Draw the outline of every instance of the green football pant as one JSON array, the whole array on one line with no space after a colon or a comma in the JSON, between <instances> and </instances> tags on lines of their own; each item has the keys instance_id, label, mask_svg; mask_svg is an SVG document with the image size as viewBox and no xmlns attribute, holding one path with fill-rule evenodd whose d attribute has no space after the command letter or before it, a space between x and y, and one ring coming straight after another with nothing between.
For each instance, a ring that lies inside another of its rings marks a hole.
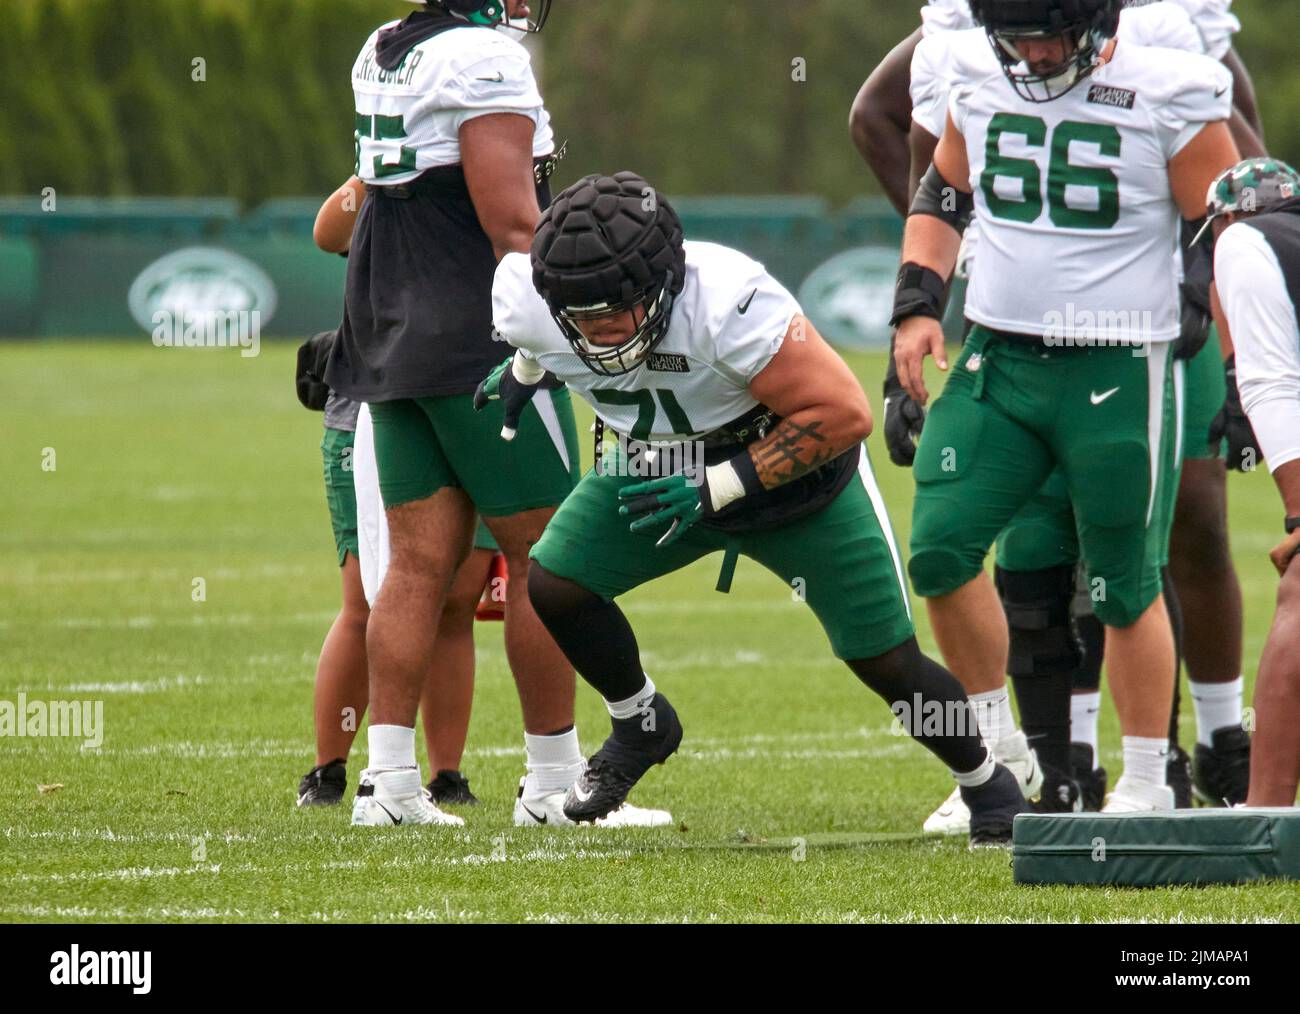
<instances>
[{"instance_id":1,"label":"green football pant","mask_svg":"<svg viewBox=\"0 0 1300 1014\"><path fill-rule=\"evenodd\" d=\"M1055 468L1059 468L1075 517L1075 526L1096 613L1104 624L1123 628L1135 622L1161 591L1160 570L1168 539L1168 509L1174 477L1169 346L1044 348L1011 343L976 325L955 361L952 374L929 414L915 461L916 490L909 571L915 592L928 598L950 593L977 576L996 537L1039 492Z\"/></svg>"}]
</instances>

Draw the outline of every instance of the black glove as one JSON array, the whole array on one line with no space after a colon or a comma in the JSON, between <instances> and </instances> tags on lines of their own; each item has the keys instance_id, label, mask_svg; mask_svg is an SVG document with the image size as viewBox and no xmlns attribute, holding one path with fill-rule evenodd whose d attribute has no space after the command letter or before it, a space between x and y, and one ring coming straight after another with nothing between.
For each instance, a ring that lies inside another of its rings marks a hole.
<instances>
[{"instance_id":1,"label":"black glove","mask_svg":"<svg viewBox=\"0 0 1300 1014\"><path fill-rule=\"evenodd\" d=\"M1228 467L1243 472L1253 470L1262 458L1262 453L1250 422L1242 407L1236 376L1235 355L1225 360L1225 375L1227 386L1227 396L1223 407L1212 422L1209 433L1209 442L1216 447L1225 437L1228 443L1226 462Z\"/></svg>"},{"instance_id":2,"label":"black glove","mask_svg":"<svg viewBox=\"0 0 1300 1014\"><path fill-rule=\"evenodd\" d=\"M1210 289L1212 282L1212 246L1207 242L1191 245L1190 239L1203 223L1203 219L1196 222L1182 221L1184 279L1180 286L1180 333L1172 348L1175 359L1190 361L1203 348L1208 338L1213 321L1210 300Z\"/></svg>"},{"instance_id":3,"label":"black glove","mask_svg":"<svg viewBox=\"0 0 1300 1014\"><path fill-rule=\"evenodd\" d=\"M552 373L543 372L536 383L528 384L522 382L513 373L513 354L496 367L480 384L474 394L473 405L476 411L481 411L490 401L501 400L504 405L502 438L508 441L514 439L524 410L538 389L554 389L563 385ZM533 361L527 360L532 367L539 369Z\"/></svg>"},{"instance_id":4,"label":"black glove","mask_svg":"<svg viewBox=\"0 0 1300 1014\"><path fill-rule=\"evenodd\" d=\"M1173 346L1174 359L1188 361L1195 357L1204 347L1209 337L1213 320L1208 305L1208 298L1202 306L1198 293L1185 282L1180 286L1181 296L1180 333Z\"/></svg>"},{"instance_id":5,"label":"black glove","mask_svg":"<svg viewBox=\"0 0 1300 1014\"><path fill-rule=\"evenodd\" d=\"M338 334L338 330L316 334L298 348L296 364L295 386L298 399L305 408L314 411L324 411L330 390L323 378L330 355Z\"/></svg>"},{"instance_id":6,"label":"black glove","mask_svg":"<svg viewBox=\"0 0 1300 1014\"><path fill-rule=\"evenodd\" d=\"M907 394L898 378L892 351L883 390L885 401L884 439L892 462L901 467L911 467L915 458L916 444L920 437L925 419L925 410Z\"/></svg>"}]
</instances>

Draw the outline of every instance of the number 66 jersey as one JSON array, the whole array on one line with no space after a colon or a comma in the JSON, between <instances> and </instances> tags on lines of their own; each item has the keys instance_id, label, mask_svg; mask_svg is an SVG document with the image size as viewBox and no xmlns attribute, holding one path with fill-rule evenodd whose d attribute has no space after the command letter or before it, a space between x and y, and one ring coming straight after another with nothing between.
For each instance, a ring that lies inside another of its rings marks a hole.
<instances>
[{"instance_id":1,"label":"number 66 jersey","mask_svg":"<svg viewBox=\"0 0 1300 1014\"><path fill-rule=\"evenodd\" d=\"M1077 342L1167 342L1179 333L1179 288L1174 263L1179 213L1170 188L1168 162L1208 123L1229 119L1232 99L1231 76L1220 62L1194 53L1136 45L1120 39L1110 60L1055 101L1033 102L1019 97L999 68L953 85L948 114L965 141L980 237L979 262L967 292L966 316L991 329L1048 337L1065 333Z\"/></svg>"}]
</instances>

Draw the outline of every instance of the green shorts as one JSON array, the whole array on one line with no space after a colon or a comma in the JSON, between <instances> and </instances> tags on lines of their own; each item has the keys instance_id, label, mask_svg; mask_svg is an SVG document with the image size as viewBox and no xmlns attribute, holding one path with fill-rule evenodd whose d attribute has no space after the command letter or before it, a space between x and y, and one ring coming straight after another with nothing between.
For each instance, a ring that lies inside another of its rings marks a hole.
<instances>
[{"instance_id":1,"label":"green shorts","mask_svg":"<svg viewBox=\"0 0 1300 1014\"><path fill-rule=\"evenodd\" d=\"M1222 442L1211 444L1208 437L1209 428L1224 404L1227 392L1223 363L1217 331L1212 328L1210 337L1200 352L1188 362L1182 364L1184 397L1181 459L1203 459L1220 457L1224 452Z\"/></svg>"},{"instance_id":2,"label":"green shorts","mask_svg":"<svg viewBox=\"0 0 1300 1014\"><path fill-rule=\"evenodd\" d=\"M760 533L730 535L696 525L672 545L660 548L654 545L663 532L631 533L628 520L618 514L618 489L639 479L619 475L615 449L607 453L605 474L588 472L551 520L530 556L542 567L610 601L643 583L678 570L708 554L732 548L766 567L802 594L827 633L836 657L847 660L878 657L914 635L900 559L885 509L864 448L858 474L825 509L800 520Z\"/></svg>"},{"instance_id":3,"label":"green shorts","mask_svg":"<svg viewBox=\"0 0 1300 1014\"><path fill-rule=\"evenodd\" d=\"M1154 346L1146 356L1124 347L1043 349L1009 343L977 325L954 361L951 376L928 416L913 470L917 481L909 569L915 592L930 598L956 590L980 573L988 550L1003 529L1040 493L1055 469L1060 468L1098 617L1109 626L1124 627L1134 622L1159 594L1177 477L1174 462L1169 346ZM1067 562L1068 539L1052 534L1043 564ZM1060 526L1059 495L1053 512Z\"/></svg>"},{"instance_id":4,"label":"green shorts","mask_svg":"<svg viewBox=\"0 0 1300 1014\"><path fill-rule=\"evenodd\" d=\"M325 490L337 552L339 566L343 565L348 553L359 557L357 506L352 469L352 457L355 433L325 427L321 448L323 460Z\"/></svg>"},{"instance_id":5,"label":"green shorts","mask_svg":"<svg viewBox=\"0 0 1300 1014\"><path fill-rule=\"evenodd\" d=\"M370 404L381 493L386 508L425 499L444 487L462 487L481 515L493 517L561 504L577 482L579 459L576 426L567 389L539 391L525 410L514 441L501 439L503 405L496 400L477 413L468 394L379 402Z\"/></svg>"}]
</instances>

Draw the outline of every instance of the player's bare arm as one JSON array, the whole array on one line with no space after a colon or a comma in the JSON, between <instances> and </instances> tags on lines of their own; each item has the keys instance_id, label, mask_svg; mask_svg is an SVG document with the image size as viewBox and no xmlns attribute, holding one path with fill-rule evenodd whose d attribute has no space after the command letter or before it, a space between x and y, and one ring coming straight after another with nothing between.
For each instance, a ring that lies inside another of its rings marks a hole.
<instances>
[{"instance_id":1,"label":"player's bare arm","mask_svg":"<svg viewBox=\"0 0 1300 1014\"><path fill-rule=\"evenodd\" d=\"M910 202L907 173L908 157L908 133L911 121L911 102L908 90L912 57L921 38L919 27L892 49L863 84L854 101L850 115L850 130L854 143L878 180L886 196L900 214L906 216Z\"/></svg>"},{"instance_id":2,"label":"player's bare arm","mask_svg":"<svg viewBox=\"0 0 1300 1014\"><path fill-rule=\"evenodd\" d=\"M1205 195L1211 184L1222 171L1238 163L1242 159L1226 121L1216 121L1205 125L1169 162L1169 176L1172 195L1183 217L1189 220L1197 220L1205 216Z\"/></svg>"},{"instance_id":3,"label":"player's bare arm","mask_svg":"<svg viewBox=\"0 0 1300 1014\"><path fill-rule=\"evenodd\" d=\"M923 175L933 162L939 139L913 120L909 129L908 142L910 158L910 168L907 195L909 208L914 200Z\"/></svg>"},{"instance_id":4,"label":"player's bare arm","mask_svg":"<svg viewBox=\"0 0 1300 1014\"><path fill-rule=\"evenodd\" d=\"M1213 318L1219 335L1221 354L1225 360L1234 354L1234 346L1228 320L1222 306L1218 291L1217 284L1211 283L1211 302Z\"/></svg>"},{"instance_id":5,"label":"player's bare arm","mask_svg":"<svg viewBox=\"0 0 1300 1014\"><path fill-rule=\"evenodd\" d=\"M1286 517L1293 518L1300 517L1300 458L1285 463L1273 472L1273 477L1284 503ZM1270 551L1270 559L1280 575L1284 575L1295 557L1300 551L1300 528L1298 528Z\"/></svg>"},{"instance_id":6,"label":"player's bare arm","mask_svg":"<svg viewBox=\"0 0 1300 1014\"><path fill-rule=\"evenodd\" d=\"M1221 61L1233 76L1233 103L1236 110L1240 113L1245 125L1249 127L1262 145L1264 137L1264 131L1258 108L1253 80L1235 48L1230 48Z\"/></svg>"},{"instance_id":7,"label":"player's bare arm","mask_svg":"<svg viewBox=\"0 0 1300 1014\"><path fill-rule=\"evenodd\" d=\"M365 186L358 177L353 176L329 197L318 211L313 230L313 240L319 248L328 253L345 254L349 249L357 215L365 196Z\"/></svg>"},{"instance_id":8,"label":"player's bare arm","mask_svg":"<svg viewBox=\"0 0 1300 1014\"><path fill-rule=\"evenodd\" d=\"M792 321L784 341L774 358L753 380L748 388L754 398L784 418L771 432L748 448L759 479L767 490L802 477L865 439L872 430L872 416L868 398L850 369L804 316L798 315Z\"/></svg>"},{"instance_id":9,"label":"player's bare arm","mask_svg":"<svg viewBox=\"0 0 1300 1014\"><path fill-rule=\"evenodd\" d=\"M942 370L948 368L939 311L932 307L929 315L915 314L901 320L895 335L894 348L900 381L909 395L923 406L929 399L923 378L923 362L926 355L932 355ZM961 233L954 225L919 208L914 201L914 212L909 216L903 242L902 263L928 270L944 282L952 275L959 252ZM953 207L964 196L969 199L969 165L964 139L949 117L943 135L935 148L930 189L936 190L935 200Z\"/></svg>"},{"instance_id":10,"label":"player's bare arm","mask_svg":"<svg viewBox=\"0 0 1300 1014\"><path fill-rule=\"evenodd\" d=\"M529 117L507 113L470 118L459 131L462 162L469 191L483 229L490 239L498 260L509 252L526 252L530 249L540 210L537 203L532 156L535 125Z\"/></svg>"},{"instance_id":11,"label":"player's bare arm","mask_svg":"<svg viewBox=\"0 0 1300 1014\"><path fill-rule=\"evenodd\" d=\"M1261 137L1252 126L1248 118L1239 107L1234 107L1229 123L1230 130L1243 158L1260 157L1266 156L1267 152Z\"/></svg>"}]
</instances>

